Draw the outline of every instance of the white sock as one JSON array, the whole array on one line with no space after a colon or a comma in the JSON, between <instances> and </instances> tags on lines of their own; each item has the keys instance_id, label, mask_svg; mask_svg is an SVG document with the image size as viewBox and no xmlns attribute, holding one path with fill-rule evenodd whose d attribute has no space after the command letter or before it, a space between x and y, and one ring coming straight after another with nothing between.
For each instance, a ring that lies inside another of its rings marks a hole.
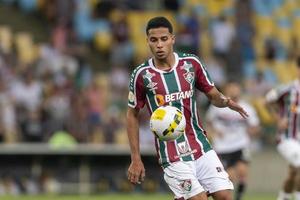
<instances>
[{"instance_id":1,"label":"white sock","mask_svg":"<svg viewBox=\"0 0 300 200\"><path fill-rule=\"evenodd\" d=\"M295 200L300 200L300 191L296 191L298 192L295 192L294 196L295 194Z\"/></svg>"},{"instance_id":2,"label":"white sock","mask_svg":"<svg viewBox=\"0 0 300 200\"><path fill-rule=\"evenodd\" d=\"M284 191L280 191L278 196L277 200L291 200L292 196L292 193L285 193Z\"/></svg>"}]
</instances>

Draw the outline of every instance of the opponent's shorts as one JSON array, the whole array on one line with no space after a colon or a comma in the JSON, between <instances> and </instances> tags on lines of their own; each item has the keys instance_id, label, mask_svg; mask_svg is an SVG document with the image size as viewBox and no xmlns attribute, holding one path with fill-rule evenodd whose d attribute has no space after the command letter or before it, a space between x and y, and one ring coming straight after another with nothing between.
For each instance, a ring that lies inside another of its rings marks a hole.
<instances>
[{"instance_id":1,"label":"opponent's shorts","mask_svg":"<svg viewBox=\"0 0 300 200\"><path fill-rule=\"evenodd\" d=\"M288 163L295 167L300 167L300 142L294 139L290 138L291 139L285 139L281 141L280 142L277 146L277 149L281 156L288 161Z\"/></svg>"},{"instance_id":2,"label":"opponent's shorts","mask_svg":"<svg viewBox=\"0 0 300 200\"><path fill-rule=\"evenodd\" d=\"M198 159L193 161L182 161L171 163L168 167L164 169L164 178L166 182L175 195L175 199L188 199L202 192L205 192L210 194L222 190L233 190L233 184L229 179L228 175L219 159L214 150L211 150L202 156Z\"/></svg>"},{"instance_id":3,"label":"opponent's shorts","mask_svg":"<svg viewBox=\"0 0 300 200\"><path fill-rule=\"evenodd\" d=\"M250 155L249 150L245 148L245 149L238 150L230 153L219 153L217 154L220 159L222 163L225 168L226 169L227 169L236 165L238 162L249 163L249 159Z\"/></svg>"}]
</instances>

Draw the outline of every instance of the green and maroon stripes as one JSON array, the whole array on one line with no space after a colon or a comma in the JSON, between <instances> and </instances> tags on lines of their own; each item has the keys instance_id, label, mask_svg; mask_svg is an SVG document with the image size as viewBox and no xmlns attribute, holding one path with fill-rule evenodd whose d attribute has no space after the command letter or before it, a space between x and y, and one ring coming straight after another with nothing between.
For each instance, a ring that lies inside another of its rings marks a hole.
<instances>
[{"instance_id":1,"label":"green and maroon stripes","mask_svg":"<svg viewBox=\"0 0 300 200\"><path fill-rule=\"evenodd\" d=\"M164 78L168 88L169 94L174 93L180 91L179 88L180 86L180 82L177 81L174 73L175 71L174 69L173 71L168 73L164 73ZM177 100L172 102L172 106L174 106L181 110L182 109L181 106L182 105L181 100ZM183 135L176 140L176 143L182 143L186 142L186 137L184 133ZM186 155L188 156L183 156L181 159L185 161L191 161L192 159L191 155ZM175 141L173 143L169 145L173 148L173 144L174 146L176 151ZM175 153L173 149L172 150L171 148L169 153ZM177 150L176 153L177 155Z\"/></svg>"}]
</instances>

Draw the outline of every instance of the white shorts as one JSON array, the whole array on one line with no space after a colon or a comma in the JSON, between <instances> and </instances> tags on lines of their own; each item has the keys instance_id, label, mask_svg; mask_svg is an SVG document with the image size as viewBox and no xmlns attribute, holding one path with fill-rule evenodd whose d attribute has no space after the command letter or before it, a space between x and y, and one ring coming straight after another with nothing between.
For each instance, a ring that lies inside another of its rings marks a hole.
<instances>
[{"instance_id":1,"label":"white shorts","mask_svg":"<svg viewBox=\"0 0 300 200\"><path fill-rule=\"evenodd\" d=\"M291 139L285 139L280 142L277 146L277 149L281 156L288 161L288 163L295 167L300 167L300 142L294 139L290 138Z\"/></svg>"},{"instance_id":2,"label":"white shorts","mask_svg":"<svg viewBox=\"0 0 300 200\"><path fill-rule=\"evenodd\" d=\"M173 163L171 165L164 169L164 178L166 182L175 195L176 200L180 198L188 199L202 192L213 193L222 190L233 190L233 184L229 179L228 175L214 150L211 150L202 156L198 159L194 161L189 161L185 162L181 161Z\"/></svg>"}]
</instances>

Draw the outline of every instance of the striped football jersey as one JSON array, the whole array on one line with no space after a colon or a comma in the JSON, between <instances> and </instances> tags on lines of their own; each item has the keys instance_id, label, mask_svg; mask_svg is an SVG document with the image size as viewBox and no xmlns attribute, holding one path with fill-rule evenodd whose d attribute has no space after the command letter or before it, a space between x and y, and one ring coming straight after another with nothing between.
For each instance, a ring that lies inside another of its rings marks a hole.
<instances>
[{"instance_id":1,"label":"striped football jersey","mask_svg":"<svg viewBox=\"0 0 300 200\"><path fill-rule=\"evenodd\" d=\"M277 103L279 106L279 113L281 118L287 118L288 120L288 125L287 129L283 130L284 131L278 133L278 140L280 140L286 138L292 138L296 139L300 141L300 115L299 117L300 111L300 84L299 80L294 80L296 81L290 82L291 83L281 85L274 89L273 89L267 93L266 97L266 101L270 103L273 102L273 103Z\"/></svg>"},{"instance_id":2,"label":"striped football jersey","mask_svg":"<svg viewBox=\"0 0 300 200\"><path fill-rule=\"evenodd\" d=\"M128 105L129 107L141 109L146 104L148 111L151 113L160 106L165 105L171 105L176 107L182 111L186 119L186 127L185 134L173 141L163 141L156 139L155 144L160 164L164 167L168 166L170 162L183 161L189 161L197 159L207 151L211 150L211 146L202 127L198 114L197 109L196 97L195 93L197 89L205 93L209 92L214 86L214 85L205 68L196 56L189 54L180 54L174 53L175 57L175 63L171 70L167 71L160 70L154 66L152 58L136 68L131 74L129 86Z\"/></svg>"}]
</instances>

